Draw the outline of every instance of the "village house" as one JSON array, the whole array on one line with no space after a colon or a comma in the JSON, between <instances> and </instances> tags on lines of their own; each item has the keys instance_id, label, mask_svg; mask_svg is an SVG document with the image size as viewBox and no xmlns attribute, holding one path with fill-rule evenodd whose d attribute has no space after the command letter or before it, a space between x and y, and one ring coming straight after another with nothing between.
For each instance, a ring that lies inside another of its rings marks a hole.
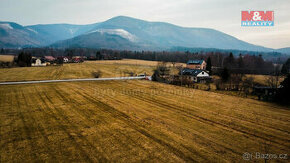
<instances>
[{"instance_id":1,"label":"village house","mask_svg":"<svg viewBox=\"0 0 290 163\"><path fill-rule=\"evenodd\" d=\"M40 59L34 59L32 62L31 66L35 67L46 66L47 64Z\"/></svg>"},{"instance_id":2,"label":"village house","mask_svg":"<svg viewBox=\"0 0 290 163\"><path fill-rule=\"evenodd\" d=\"M203 83L210 82L211 80L211 78L208 72L204 70L200 69L193 69L185 68L187 69L183 69L180 73L181 73L181 77L182 79L186 79L195 83Z\"/></svg>"},{"instance_id":3,"label":"village house","mask_svg":"<svg viewBox=\"0 0 290 163\"><path fill-rule=\"evenodd\" d=\"M75 63L79 63L84 62L84 60L83 56L73 56L72 58L72 62Z\"/></svg>"},{"instance_id":4,"label":"village house","mask_svg":"<svg viewBox=\"0 0 290 163\"><path fill-rule=\"evenodd\" d=\"M69 58L67 57L63 57L63 61L64 63L68 63L69 62Z\"/></svg>"},{"instance_id":5,"label":"village house","mask_svg":"<svg viewBox=\"0 0 290 163\"><path fill-rule=\"evenodd\" d=\"M60 56L55 59L59 62L68 63L72 62L70 57L64 56Z\"/></svg>"},{"instance_id":6,"label":"village house","mask_svg":"<svg viewBox=\"0 0 290 163\"><path fill-rule=\"evenodd\" d=\"M45 60L48 62L52 63L57 59L55 57L51 56L44 56Z\"/></svg>"},{"instance_id":7,"label":"village house","mask_svg":"<svg viewBox=\"0 0 290 163\"><path fill-rule=\"evenodd\" d=\"M198 69L205 70L206 68L206 62L203 60L189 60L187 63L187 64L186 68L189 69Z\"/></svg>"}]
</instances>

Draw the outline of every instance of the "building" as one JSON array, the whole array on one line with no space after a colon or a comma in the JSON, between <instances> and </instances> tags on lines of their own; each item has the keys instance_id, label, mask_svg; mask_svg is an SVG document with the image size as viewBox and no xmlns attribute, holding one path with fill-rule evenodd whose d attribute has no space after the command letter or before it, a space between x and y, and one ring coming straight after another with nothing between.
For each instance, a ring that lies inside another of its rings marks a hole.
<instances>
[{"instance_id":1,"label":"building","mask_svg":"<svg viewBox=\"0 0 290 163\"><path fill-rule=\"evenodd\" d=\"M55 57L51 56L46 56L44 57L47 62L51 62L51 63L55 61L57 59Z\"/></svg>"},{"instance_id":2,"label":"building","mask_svg":"<svg viewBox=\"0 0 290 163\"><path fill-rule=\"evenodd\" d=\"M35 60L34 60L32 64L31 65L31 66L36 67L42 66L46 66L46 63L41 61L41 59L37 59Z\"/></svg>"},{"instance_id":3,"label":"building","mask_svg":"<svg viewBox=\"0 0 290 163\"><path fill-rule=\"evenodd\" d=\"M82 56L76 56L72 57L72 62L75 63L79 63L84 62L84 60Z\"/></svg>"},{"instance_id":4,"label":"building","mask_svg":"<svg viewBox=\"0 0 290 163\"><path fill-rule=\"evenodd\" d=\"M183 69L181 73L182 79L186 79L196 83L203 83L210 82L211 80L211 78L208 72L204 70L198 69L193 69L185 68L187 69Z\"/></svg>"},{"instance_id":5,"label":"building","mask_svg":"<svg viewBox=\"0 0 290 163\"><path fill-rule=\"evenodd\" d=\"M67 63L71 62L71 59L68 57L64 56L60 56L56 58L56 61L59 62Z\"/></svg>"},{"instance_id":6,"label":"building","mask_svg":"<svg viewBox=\"0 0 290 163\"><path fill-rule=\"evenodd\" d=\"M69 62L69 58L67 57L63 57L63 61L64 63L68 63Z\"/></svg>"},{"instance_id":7,"label":"building","mask_svg":"<svg viewBox=\"0 0 290 163\"><path fill-rule=\"evenodd\" d=\"M205 70L206 68L206 62L203 60L189 60L187 63L187 64L186 68L189 69L198 69Z\"/></svg>"}]
</instances>

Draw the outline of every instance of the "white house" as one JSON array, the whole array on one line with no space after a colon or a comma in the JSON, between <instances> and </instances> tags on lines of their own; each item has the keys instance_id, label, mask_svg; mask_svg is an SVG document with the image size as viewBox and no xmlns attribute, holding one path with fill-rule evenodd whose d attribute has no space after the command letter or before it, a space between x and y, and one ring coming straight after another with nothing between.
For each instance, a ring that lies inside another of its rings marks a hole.
<instances>
[{"instance_id":1,"label":"white house","mask_svg":"<svg viewBox=\"0 0 290 163\"><path fill-rule=\"evenodd\" d=\"M69 61L70 60L66 57L64 57L63 60L64 63L68 63Z\"/></svg>"},{"instance_id":2,"label":"white house","mask_svg":"<svg viewBox=\"0 0 290 163\"><path fill-rule=\"evenodd\" d=\"M42 66L46 66L46 63L42 63L40 59L36 59L34 64L33 62L31 65L32 66L37 67Z\"/></svg>"},{"instance_id":3,"label":"white house","mask_svg":"<svg viewBox=\"0 0 290 163\"><path fill-rule=\"evenodd\" d=\"M189 79L194 82L198 82L203 83L207 81L211 80L211 78L208 72L204 70L200 69L189 69L187 68L182 70L181 74L188 79Z\"/></svg>"}]
</instances>

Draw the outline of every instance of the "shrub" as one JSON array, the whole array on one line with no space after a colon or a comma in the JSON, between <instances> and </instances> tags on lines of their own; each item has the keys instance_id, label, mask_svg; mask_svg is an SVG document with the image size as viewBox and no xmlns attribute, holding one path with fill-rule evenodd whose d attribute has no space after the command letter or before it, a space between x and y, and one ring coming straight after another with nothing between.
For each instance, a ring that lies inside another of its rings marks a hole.
<instances>
[{"instance_id":1,"label":"shrub","mask_svg":"<svg viewBox=\"0 0 290 163\"><path fill-rule=\"evenodd\" d=\"M92 76L95 78L100 78L102 74L103 73L99 70L95 72L92 72Z\"/></svg>"}]
</instances>

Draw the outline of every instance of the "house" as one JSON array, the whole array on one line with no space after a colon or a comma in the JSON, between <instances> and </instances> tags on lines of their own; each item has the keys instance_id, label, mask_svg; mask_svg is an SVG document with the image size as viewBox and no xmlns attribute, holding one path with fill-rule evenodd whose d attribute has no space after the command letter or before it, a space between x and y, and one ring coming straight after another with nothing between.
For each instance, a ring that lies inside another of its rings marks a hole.
<instances>
[{"instance_id":1,"label":"house","mask_svg":"<svg viewBox=\"0 0 290 163\"><path fill-rule=\"evenodd\" d=\"M66 57L64 57L63 60L64 63L68 63L69 61L70 60Z\"/></svg>"},{"instance_id":2,"label":"house","mask_svg":"<svg viewBox=\"0 0 290 163\"><path fill-rule=\"evenodd\" d=\"M64 56L59 56L61 57L57 57L57 60L62 60L63 63L68 63L72 60L68 57Z\"/></svg>"},{"instance_id":3,"label":"house","mask_svg":"<svg viewBox=\"0 0 290 163\"><path fill-rule=\"evenodd\" d=\"M71 63L72 61L71 57L65 56L59 56L56 58L56 62L57 62L60 63L58 62L67 63Z\"/></svg>"},{"instance_id":4,"label":"house","mask_svg":"<svg viewBox=\"0 0 290 163\"><path fill-rule=\"evenodd\" d=\"M80 63L81 62L81 58L74 58L72 59L73 63Z\"/></svg>"},{"instance_id":5,"label":"house","mask_svg":"<svg viewBox=\"0 0 290 163\"><path fill-rule=\"evenodd\" d=\"M200 69L193 69L185 68L187 69L183 69L180 74L181 74L182 78L182 79L186 79L192 81L196 83L205 83L211 81L211 78L208 72L204 70Z\"/></svg>"},{"instance_id":6,"label":"house","mask_svg":"<svg viewBox=\"0 0 290 163\"><path fill-rule=\"evenodd\" d=\"M35 61L34 59L31 65L31 66L36 67L42 66L46 66L46 64L44 61L43 63L41 59L36 59Z\"/></svg>"},{"instance_id":7,"label":"house","mask_svg":"<svg viewBox=\"0 0 290 163\"><path fill-rule=\"evenodd\" d=\"M72 57L73 64L74 63L80 63L84 61L83 57L79 56L76 56Z\"/></svg>"},{"instance_id":8,"label":"house","mask_svg":"<svg viewBox=\"0 0 290 163\"><path fill-rule=\"evenodd\" d=\"M205 70L206 68L206 62L203 60L189 60L187 63L187 64L186 68L191 69L198 69Z\"/></svg>"}]
</instances>

